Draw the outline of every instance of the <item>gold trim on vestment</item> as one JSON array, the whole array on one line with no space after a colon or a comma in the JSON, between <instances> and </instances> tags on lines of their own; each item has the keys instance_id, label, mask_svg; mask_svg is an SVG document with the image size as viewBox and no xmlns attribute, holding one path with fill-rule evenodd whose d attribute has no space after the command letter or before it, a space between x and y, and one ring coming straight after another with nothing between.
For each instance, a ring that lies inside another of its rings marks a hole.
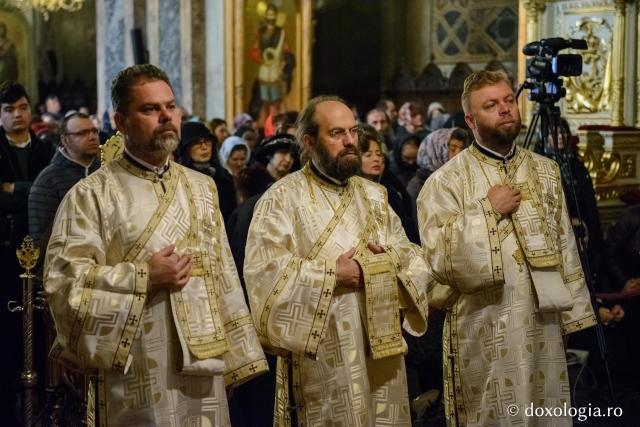
<instances>
[{"instance_id":1,"label":"gold trim on vestment","mask_svg":"<svg viewBox=\"0 0 640 427\"><path fill-rule=\"evenodd\" d=\"M98 408L97 413L100 427L108 427L107 395L106 388L106 383L104 370L98 368L97 373L97 381L98 399L97 406Z\"/></svg>"},{"instance_id":2,"label":"gold trim on vestment","mask_svg":"<svg viewBox=\"0 0 640 427\"><path fill-rule=\"evenodd\" d=\"M409 295L412 300L416 302L417 305L421 306L426 298L426 294L419 295L417 288L413 282L407 274L401 271L401 264L400 257L395 248L390 245L386 245L382 248L384 248L385 253L389 255L397 273L397 278L402 284L404 288Z\"/></svg>"},{"instance_id":3,"label":"gold trim on vestment","mask_svg":"<svg viewBox=\"0 0 640 427\"><path fill-rule=\"evenodd\" d=\"M533 191L530 191L531 198L531 202L536 210L541 229L545 240L546 249L531 249L528 244L527 236L523 229L521 222L521 215L519 210L513 213L515 230L522 249L526 257L529 264L534 267L542 268L558 266L560 262L559 250L556 246L551 238L549 225L544 210L542 199L543 192L532 154L526 151L525 156L527 157L529 170L528 179L529 191L533 186ZM560 223L559 206L548 206L554 213L554 219L558 225ZM556 196L558 201L562 198L561 194Z\"/></svg>"},{"instance_id":4,"label":"gold trim on vestment","mask_svg":"<svg viewBox=\"0 0 640 427\"><path fill-rule=\"evenodd\" d=\"M324 186L332 190L338 190L341 196L339 205L330 221L325 227L306 257L307 260L314 260L322 248L341 220L354 198L354 191L352 181L350 179L343 193L342 187L330 185L322 180L313 173L308 165L302 170L308 176L312 178L315 182L321 186Z\"/></svg>"},{"instance_id":5,"label":"gold trim on vestment","mask_svg":"<svg viewBox=\"0 0 640 427\"><path fill-rule=\"evenodd\" d=\"M491 263L493 281L495 285L504 283L504 272L501 247L500 242L500 236L495 215L492 206L487 198L484 198L479 201L485 217L487 228L488 237L490 245Z\"/></svg>"},{"instance_id":6,"label":"gold trim on vestment","mask_svg":"<svg viewBox=\"0 0 640 427\"><path fill-rule=\"evenodd\" d=\"M562 335L567 335L574 332L596 325L597 322L594 314L592 312L591 314L581 319L564 324L561 324Z\"/></svg>"},{"instance_id":7,"label":"gold trim on vestment","mask_svg":"<svg viewBox=\"0 0 640 427\"><path fill-rule=\"evenodd\" d=\"M91 266L87 272L85 278L80 303L77 310L75 312L76 316L72 324L72 329L70 333L68 347L77 353L79 340L90 305L91 295L95 284L95 280L98 266ZM59 347L60 353L63 349L62 346ZM52 357L55 357L52 351Z\"/></svg>"},{"instance_id":8,"label":"gold trim on vestment","mask_svg":"<svg viewBox=\"0 0 640 427\"><path fill-rule=\"evenodd\" d=\"M220 276L221 265L220 242L215 246L216 250L215 259L213 263L207 251L202 251L197 248L197 239L205 221L198 218L193 192L189 181L182 170L177 170L184 187L187 196L190 221L189 229L183 242L178 242L177 247L186 247L192 257L196 273L203 279L207 293L209 309L213 326L211 333L198 334L194 333L188 319L188 306L184 301L183 296L184 288L170 293L171 300L175 308L179 325L188 348L195 358L202 360L219 356L223 354L229 350L229 345L227 341L218 303L218 292L216 288L217 281ZM212 238L219 236L220 226L216 220L213 224L207 223ZM212 273L211 269L212 264L215 269ZM192 325L197 328L202 325Z\"/></svg>"},{"instance_id":9,"label":"gold trim on vestment","mask_svg":"<svg viewBox=\"0 0 640 427\"><path fill-rule=\"evenodd\" d=\"M506 221L504 226L499 227L499 232L500 242L503 242L515 229L512 221Z\"/></svg>"},{"instance_id":10,"label":"gold trim on vestment","mask_svg":"<svg viewBox=\"0 0 640 427\"><path fill-rule=\"evenodd\" d=\"M567 276L563 276L563 280L565 284L568 284L578 280L584 279L584 275L582 270L580 270L576 272Z\"/></svg>"},{"instance_id":11,"label":"gold trim on vestment","mask_svg":"<svg viewBox=\"0 0 640 427\"><path fill-rule=\"evenodd\" d=\"M445 260L444 265L445 271L445 275L444 280L451 286L455 284L454 271L453 266L452 253L452 249L453 226L457 218L454 216L450 216L447 220L444 225L444 238Z\"/></svg>"},{"instance_id":12,"label":"gold trim on vestment","mask_svg":"<svg viewBox=\"0 0 640 427\"><path fill-rule=\"evenodd\" d=\"M292 373L294 401L296 406L295 407L297 414L298 427L306 427L307 425L305 406L302 390L302 382L300 364L301 359L302 361L302 356L298 354L292 354L291 358L292 360Z\"/></svg>"},{"instance_id":13,"label":"gold trim on vestment","mask_svg":"<svg viewBox=\"0 0 640 427\"><path fill-rule=\"evenodd\" d=\"M289 365L291 361L288 357L277 357L276 372L275 389L273 425L277 427L291 427L291 420L289 402L290 402L289 393Z\"/></svg>"},{"instance_id":14,"label":"gold trim on vestment","mask_svg":"<svg viewBox=\"0 0 640 427\"><path fill-rule=\"evenodd\" d=\"M240 383L247 379L255 376L262 372L268 371L268 364L266 359L259 359L259 360L246 364L224 374L225 387L233 384Z\"/></svg>"},{"instance_id":15,"label":"gold trim on vestment","mask_svg":"<svg viewBox=\"0 0 640 427\"><path fill-rule=\"evenodd\" d=\"M224 327L225 331L232 331L236 329L240 328L248 324L252 324L253 322L252 318L250 314L248 314L232 320L231 320L224 324Z\"/></svg>"},{"instance_id":16,"label":"gold trim on vestment","mask_svg":"<svg viewBox=\"0 0 640 427\"><path fill-rule=\"evenodd\" d=\"M135 278L136 290L127 318L127 322L124 329L111 367L117 371L124 371L128 355L138 327L146 300L148 281L148 266L145 262L136 264ZM133 262L143 249L161 221L174 198L178 184L178 178L171 170L176 168L170 166L163 176L163 183L166 177L167 187L166 193L159 197L159 204L147 224L142 233L123 258L122 262ZM123 157L113 161L125 170L137 177L154 181L158 180L157 174L144 170L134 165L127 158Z\"/></svg>"},{"instance_id":17,"label":"gold trim on vestment","mask_svg":"<svg viewBox=\"0 0 640 427\"><path fill-rule=\"evenodd\" d=\"M464 403L464 398L460 381L461 381L460 370L457 364L459 349L457 339L457 308L458 300L452 307L445 319L445 328L443 336L443 357L445 361L445 366L444 368L446 376L445 387L445 410L451 425L460 427L466 425L466 413Z\"/></svg>"},{"instance_id":18,"label":"gold trim on vestment","mask_svg":"<svg viewBox=\"0 0 640 427\"><path fill-rule=\"evenodd\" d=\"M317 352L320 341L324 336L326 328L326 322L328 317L330 305L336 284L335 269L335 262L326 261L325 268L324 281L319 301L315 311L314 317L309 335L305 347L305 355L312 359L317 360Z\"/></svg>"},{"instance_id":19,"label":"gold trim on vestment","mask_svg":"<svg viewBox=\"0 0 640 427\"><path fill-rule=\"evenodd\" d=\"M304 259L310 261L316 258L334 231L354 199L356 189L364 194L366 216L365 223L359 235L354 258L361 265L365 278L366 316L374 318L373 322L367 322L368 339L374 359L405 353L399 318L399 295L397 271L394 263L400 266L399 258L395 250L375 255L367 248L368 239L375 233L375 216L362 184L357 177L349 179L346 186L333 185L322 180L307 165L302 169L307 179L311 200L316 201L315 194L312 187L312 181L331 191L338 192L340 199L338 207L334 209L334 214ZM293 393L297 409L299 426L306 426L300 367L300 360L304 357L315 359L320 341L324 335L331 301L335 287L335 261L330 265L326 260L323 286L304 353L290 353L292 369ZM288 373L285 359L279 355L276 377L276 400L274 404L274 426L290 426L289 407ZM298 257L292 257L273 287L261 312L259 329L262 335L266 337L268 321L273 304L289 279L297 273L303 260ZM406 288L416 301L420 301L417 290L409 278L405 276ZM389 322L388 315L390 302L395 313L394 321ZM383 316L384 311L387 321L381 326L375 319ZM380 283L373 283L374 276L384 276Z\"/></svg>"},{"instance_id":20,"label":"gold trim on vestment","mask_svg":"<svg viewBox=\"0 0 640 427\"><path fill-rule=\"evenodd\" d=\"M374 360L390 356L403 354L405 350L403 341L399 316L399 294L396 264L400 265L398 257L394 263L392 256L385 252L378 254L373 254L367 247L370 236L375 235L374 210L371 205L361 182L354 180L358 190L362 193L366 212L366 218L365 225L361 231L357 248L353 258L360 266L363 273L365 297L365 311L367 326L367 336L372 356ZM388 320L391 314L392 321Z\"/></svg>"},{"instance_id":21,"label":"gold trim on vestment","mask_svg":"<svg viewBox=\"0 0 640 427\"><path fill-rule=\"evenodd\" d=\"M397 271L391 261L391 257L386 252L374 255L361 255L356 260L362 269L365 289L367 332L372 357L375 360L404 353L404 349L399 318L399 303ZM392 320L388 320L391 314Z\"/></svg>"},{"instance_id":22,"label":"gold trim on vestment","mask_svg":"<svg viewBox=\"0 0 640 427\"><path fill-rule=\"evenodd\" d=\"M167 182L167 189L165 193L159 197L159 204L143 231L124 257L123 262L132 262L145 246L159 224L174 199L179 180L177 174L173 173L172 169L177 169L174 165L168 169L163 178L163 182ZM156 174L152 172L142 170L123 157L123 158L116 160L117 164L132 174L140 178L151 180L155 182L159 179Z\"/></svg>"},{"instance_id":23,"label":"gold trim on vestment","mask_svg":"<svg viewBox=\"0 0 640 427\"><path fill-rule=\"evenodd\" d=\"M517 239L529 264L534 267L541 268L556 266L560 264L559 250L551 239L548 222L545 214L542 199L543 193L532 153L517 146L513 158L506 164L502 161L488 157L474 146L469 148L470 152L477 160L497 168L502 184L521 189L523 193L522 202L528 201L536 209L545 243L545 249L532 249L529 245L527 236L522 226L523 219L520 209L509 216L513 222ZM528 170L528 178L526 183L515 183L514 180L518 170L526 159ZM554 219L559 223L559 212L555 211ZM561 200L561 188L560 194L557 200ZM551 210L558 206L550 206ZM485 173L481 164L480 169ZM491 181L487 183L491 188Z\"/></svg>"},{"instance_id":24,"label":"gold trim on vestment","mask_svg":"<svg viewBox=\"0 0 640 427\"><path fill-rule=\"evenodd\" d=\"M112 365L112 369L116 371L124 372L128 356L139 325L146 300L146 296L148 281L148 264L145 262L135 263L134 281L135 283L135 290L127 318L125 326L122 333L118 347L116 351Z\"/></svg>"},{"instance_id":25,"label":"gold trim on vestment","mask_svg":"<svg viewBox=\"0 0 640 427\"><path fill-rule=\"evenodd\" d=\"M384 248L385 252L390 256L393 264L397 272L397 278L402 284L404 288L411 298L417 305L422 306L427 298L427 293L422 294L420 295L416 286L407 274L401 271L401 264L399 255L396 250L390 245L385 245ZM432 280L433 283L439 283L435 280Z\"/></svg>"},{"instance_id":26,"label":"gold trim on vestment","mask_svg":"<svg viewBox=\"0 0 640 427\"><path fill-rule=\"evenodd\" d=\"M302 259L292 256L278 279L272 289L266 301L261 313L259 325L256 325L261 341L266 340L263 343L264 346L271 347L267 339L267 329L269 316L274 303L276 299L281 292L289 278L295 276L301 267Z\"/></svg>"}]
</instances>

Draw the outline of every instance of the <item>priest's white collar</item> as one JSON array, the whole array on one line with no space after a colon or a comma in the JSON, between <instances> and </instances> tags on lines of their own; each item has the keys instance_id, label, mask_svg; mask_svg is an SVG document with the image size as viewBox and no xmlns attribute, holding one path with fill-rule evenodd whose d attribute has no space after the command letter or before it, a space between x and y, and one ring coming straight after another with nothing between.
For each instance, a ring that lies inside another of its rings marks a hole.
<instances>
[{"instance_id":1,"label":"priest's white collar","mask_svg":"<svg viewBox=\"0 0 640 427\"><path fill-rule=\"evenodd\" d=\"M503 161L507 161L512 158L515 154L516 148L516 144L513 142L511 147L509 151L505 156L483 145L476 140L474 140L473 143L480 151L486 155L495 159Z\"/></svg>"},{"instance_id":2,"label":"priest's white collar","mask_svg":"<svg viewBox=\"0 0 640 427\"><path fill-rule=\"evenodd\" d=\"M169 155L167 158L163 166L158 167L147 162L133 155L125 146L124 151L128 157L140 166L148 170L153 172L161 177L169 168Z\"/></svg>"}]
</instances>

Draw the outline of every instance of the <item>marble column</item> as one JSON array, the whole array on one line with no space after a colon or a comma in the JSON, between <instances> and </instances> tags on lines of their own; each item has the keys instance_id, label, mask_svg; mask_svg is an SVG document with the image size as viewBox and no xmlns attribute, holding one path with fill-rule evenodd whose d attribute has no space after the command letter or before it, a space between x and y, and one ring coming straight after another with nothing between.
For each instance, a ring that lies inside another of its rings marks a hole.
<instances>
[{"instance_id":1,"label":"marble column","mask_svg":"<svg viewBox=\"0 0 640 427\"><path fill-rule=\"evenodd\" d=\"M301 3L302 18L302 29L306 30L298 32L298 38L300 41L302 54L301 57L301 63L299 66L302 84L301 91L301 98L297 107L298 110L302 110L303 106L306 105L311 98L312 92L312 59L313 37L313 6L311 0L306 0Z\"/></svg>"},{"instance_id":2,"label":"marble column","mask_svg":"<svg viewBox=\"0 0 640 427\"><path fill-rule=\"evenodd\" d=\"M150 63L155 64L166 72L172 84L174 93L179 104L191 112L192 107L191 40L191 0L147 0L147 43L149 47L149 57Z\"/></svg>"},{"instance_id":3,"label":"marble column","mask_svg":"<svg viewBox=\"0 0 640 427\"><path fill-rule=\"evenodd\" d=\"M112 110L110 97L111 91L111 82L118 72L124 68L133 64L133 56L130 31L133 27L133 0L97 0L96 5L97 73L97 90L98 94L97 111L101 115L107 110Z\"/></svg>"},{"instance_id":4,"label":"marble column","mask_svg":"<svg viewBox=\"0 0 640 427\"><path fill-rule=\"evenodd\" d=\"M625 40L625 28L626 0L615 0L615 19L614 30L612 68L612 113L611 126L624 126L624 99L623 95L624 81L624 62Z\"/></svg>"},{"instance_id":5,"label":"marble column","mask_svg":"<svg viewBox=\"0 0 640 427\"><path fill-rule=\"evenodd\" d=\"M226 55L227 65L232 64L233 66L232 77L232 85L233 103L232 108L227 110L227 114L230 119L238 113L245 111L244 96L245 98L243 74L244 66L244 55L245 37L243 25L237 24L244 22L244 0L233 0L226 3L232 8L233 20L236 24L233 28L233 32L227 32L227 35L231 34L234 42L232 49L227 49Z\"/></svg>"},{"instance_id":6,"label":"marble column","mask_svg":"<svg viewBox=\"0 0 640 427\"><path fill-rule=\"evenodd\" d=\"M191 0L191 72L192 114L193 114L204 120L210 119L206 111L207 88L206 83L206 58L207 54L206 33L206 29L207 25L205 12L206 4L210 1L200 0Z\"/></svg>"},{"instance_id":7,"label":"marble column","mask_svg":"<svg viewBox=\"0 0 640 427\"><path fill-rule=\"evenodd\" d=\"M206 67L206 113L207 119L218 118L225 118L225 107L226 103L225 90L226 73L225 66L225 33L227 26L225 23L225 11L223 0L205 0L205 9Z\"/></svg>"}]
</instances>

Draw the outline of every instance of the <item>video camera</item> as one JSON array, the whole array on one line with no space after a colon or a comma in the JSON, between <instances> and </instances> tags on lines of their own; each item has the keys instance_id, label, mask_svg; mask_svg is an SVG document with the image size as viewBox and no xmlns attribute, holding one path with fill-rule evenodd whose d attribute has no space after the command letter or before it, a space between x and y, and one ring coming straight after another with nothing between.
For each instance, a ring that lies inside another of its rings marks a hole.
<instances>
[{"instance_id":1,"label":"video camera","mask_svg":"<svg viewBox=\"0 0 640 427\"><path fill-rule=\"evenodd\" d=\"M554 104L567 94L560 76L578 76L582 74L582 57L578 54L558 54L559 51L568 48L583 50L588 48L585 40L576 39L550 38L532 42L524 46L523 53L527 56L533 56L527 60L526 69L526 80L523 87L530 89L529 100L541 103Z\"/></svg>"}]
</instances>

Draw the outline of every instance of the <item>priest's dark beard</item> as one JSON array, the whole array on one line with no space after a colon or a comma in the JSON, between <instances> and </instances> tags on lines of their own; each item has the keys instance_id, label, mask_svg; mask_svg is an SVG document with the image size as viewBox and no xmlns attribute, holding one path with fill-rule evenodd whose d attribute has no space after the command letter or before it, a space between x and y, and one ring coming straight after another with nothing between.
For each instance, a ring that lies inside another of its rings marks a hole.
<instances>
[{"instance_id":1,"label":"priest's dark beard","mask_svg":"<svg viewBox=\"0 0 640 427\"><path fill-rule=\"evenodd\" d=\"M498 147L510 147L520 132L521 125L521 121L518 119L512 129L506 129L498 127L494 127L486 126L478 121L477 126L477 131L482 140L486 143L492 144Z\"/></svg>"},{"instance_id":2,"label":"priest's dark beard","mask_svg":"<svg viewBox=\"0 0 640 427\"><path fill-rule=\"evenodd\" d=\"M340 181L344 181L360 172L361 166L361 154L359 148L355 145L349 146L342 149L337 155L335 159L331 158L330 154L318 140L313 155L313 159L323 172L327 174L331 177ZM346 156L350 154L355 154L355 156Z\"/></svg>"}]
</instances>

